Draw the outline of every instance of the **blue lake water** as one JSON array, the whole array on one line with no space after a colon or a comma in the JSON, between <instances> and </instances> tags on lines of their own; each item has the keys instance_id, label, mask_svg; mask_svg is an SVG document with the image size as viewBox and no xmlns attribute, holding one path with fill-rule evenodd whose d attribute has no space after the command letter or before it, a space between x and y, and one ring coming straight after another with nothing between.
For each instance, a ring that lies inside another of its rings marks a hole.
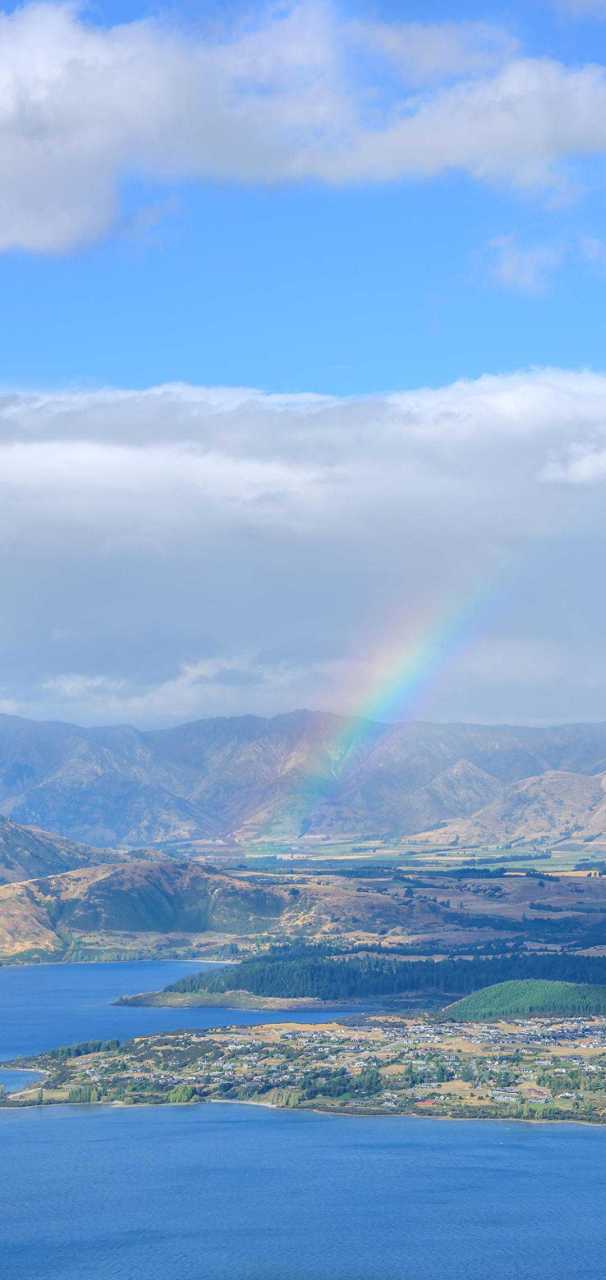
<instances>
[{"instance_id":1,"label":"blue lake water","mask_svg":"<svg viewBox=\"0 0 606 1280\"><path fill-rule=\"evenodd\" d=\"M606 1133L602 1128L380 1118L341 1118L224 1104L192 1107L136 1108L54 1107L0 1112L0 1274L10 1280L285 1280L564 1280L603 1280L606 1245ZM187 969L182 963L0 969L0 1050L4 1057L46 1044L181 1025L257 1021L255 1015L218 1010L178 1013L172 1010L111 1009L108 1002L121 992L162 984Z\"/></svg>"},{"instance_id":2,"label":"blue lake water","mask_svg":"<svg viewBox=\"0 0 606 1280\"><path fill-rule=\"evenodd\" d=\"M4 1087L7 1092L17 1092L29 1084L41 1079L41 1073L18 1069L16 1070L5 1069L0 1071L0 1085Z\"/></svg>"},{"instance_id":3,"label":"blue lake water","mask_svg":"<svg viewBox=\"0 0 606 1280\"><path fill-rule=\"evenodd\" d=\"M294 1020L301 1015L291 1011L269 1014L218 1008L182 1009L117 1006L112 1003L121 995L159 989L188 973L215 966L174 961L95 964L44 965L0 968L0 1061L26 1054L34 1054L44 1049L91 1039L126 1038L136 1035L182 1028ZM331 1013L305 1014L306 1019L321 1021L334 1017Z\"/></svg>"},{"instance_id":4,"label":"blue lake water","mask_svg":"<svg viewBox=\"0 0 606 1280\"><path fill-rule=\"evenodd\" d=\"M14 1280L264 1280L523 1280L603 1280L606 1237L606 1150L603 1133L596 1129L390 1119L349 1119L285 1113L244 1106L212 1105L189 1108L135 1109L56 1108L0 1113L0 1219L2 1275Z\"/></svg>"}]
</instances>

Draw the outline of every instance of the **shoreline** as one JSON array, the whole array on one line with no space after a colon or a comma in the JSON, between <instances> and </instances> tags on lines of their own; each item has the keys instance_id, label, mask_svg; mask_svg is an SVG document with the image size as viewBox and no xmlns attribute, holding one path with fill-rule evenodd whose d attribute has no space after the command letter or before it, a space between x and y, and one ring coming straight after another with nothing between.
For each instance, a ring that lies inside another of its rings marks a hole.
<instances>
[{"instance_id":1,"label":"shoreline","mask_svg":"<svg viewBox=\"0 0 606 1280\"><path fill-rule=\"evenodd\" d=\"M503 1124L522 1125L539 1128L560 1125L573 1126L594 1129L606 1129L606 1120L590 1120L567 1117L550 1119L495 1115L491 1116L455 1116L424 1112L357 1111L350 1109L335 1109L310 1106L289 1107L256 1099L209 1098L186 1102L138 1102L112 1101L82 1102L53 1100L48 1102L28 1101L13 1103L6 1103L0 1107L0 1118L3 1112L36 1109L42 1110L74 1108L118 1110L152 1110L168 1108L191 1109L198 1110L205 1107L220 1105L261 1108L270 1111L354 1120L383 1120L387 1122L394 1120L410 1120L422 1123L429 1121L459 1124L469 1123L480 1124Z\"/></svg>"},{"instance_id":2,"label":"shoreline","mask_svg":"<svg viewBox=\"0 0 606 1280\"><path fill-rule=\"evenodd\" d=\"M265 1103L260 1100L210 1099L206 1102L167 1105L198 1106L220 1104L261 1107L270 1110L296 1112L356 1120L373 1119L393 1120L440 1121L448 1123L502 1123L521 1124L533 1126L550 1126L560 1124L582 1126L592 1128L606 1128L606 1119L602 1121L577 1120L569 1118L555 1119L496 1116L452 1116L411 1111L387 1113L383 1111L368 1111L360 1112L344 1109L338 1110L316 1107L282 1107L274 1103Z\"/></svg>"},{"instance_id":3,"label":"shoreline","mask_svg":"<svg viewBox=\"0 0 606 1280\"><path fill-rule=\"evenodd\" d=\"M142 992L127 996L118 997L112 1004L120 1007L181 1009L185 1010L222 1008L254 1012L305 1011L339 1011L349 1008L353 1002L326 1002L310 997L257 997L243 990L235 990L210 994L205 998L189 999L189 993L153 992Z\"/></svg>"},{"instance_id":4,"label":"shoreline","mask_svg":"<svg viewBox=\"0 0 606 1280\"><path fill-rule=\"evenodd\" d=\"M118 997L113 1003L122 1007L186 1009L204 1009L223 1008L264 1013L287 1011L341 1013L355 1015L359 1013L416 1015L431 1016L442 1014L446 1006L441 1003L441 993L426 992L392 995L365 995L339 1000L324 1000L318 997L281 997L257 996L242 988L213 993L198 992L187 993L162 990L154 992L140 992ZM450 1005L455 1003L458 997L452 1000L449 992ZM225 963L238 964L237 960Z\"/></svg>"},{"instance_id":5,"label":"shoreline","mask_svg":"<svg viewBox=\"0 0 606 1280\"><path fill-rule=\"evenodd\" d=\"M49 959L37 960L30 958L22 960L16 957L0 957L0 970L5 969L26 968L61 967L71 965L86 965L149 964L174 963L198 965L203 964L229 965L238 964L237 960L214 957L210 958L205 956L193 957L140 955L136 956L124 957L120 959L109 957L92 957L88 959L76 959L66 956Z\"/></svg>"}]
</instances>

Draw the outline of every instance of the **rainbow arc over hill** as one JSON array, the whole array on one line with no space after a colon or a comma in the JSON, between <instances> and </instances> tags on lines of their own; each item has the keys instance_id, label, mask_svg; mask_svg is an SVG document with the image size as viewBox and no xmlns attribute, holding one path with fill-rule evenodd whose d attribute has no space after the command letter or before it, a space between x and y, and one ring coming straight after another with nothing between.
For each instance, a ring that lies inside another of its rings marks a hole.
<instances>
[{"instance_id":1,"label":"rainbow arc over hill","mask_svg":"<svg viewBox=\"0 0 606 1280\"><path fill-rule=\"evenodd\" d=\"M413 628L406 624L407 640L395 642L379 656L373 665L373 673L365 690L355 704L355 708L333 739L325 740L309 762L307 792L310 802L319 797L326 784L327 774L335 779L343 774L352 758L375 736L377 723L393 723L414 719L421 703L443 672L462 654L471 649L495 595L495 590L483 584L461 603L460 599ZM320 790L314 793L314 782Z\"/></svg>"}]
</instances>

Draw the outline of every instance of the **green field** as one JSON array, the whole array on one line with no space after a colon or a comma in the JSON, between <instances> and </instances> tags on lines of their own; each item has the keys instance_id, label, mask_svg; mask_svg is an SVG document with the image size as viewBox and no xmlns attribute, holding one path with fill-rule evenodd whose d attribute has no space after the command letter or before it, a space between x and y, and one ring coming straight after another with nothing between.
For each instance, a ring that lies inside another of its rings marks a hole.
<instances>
[{"instance_id":1,"label":"green field","mask_svg":"<svg viewBox=\"0 0 606 1280\"><path fill-rule=\"evenodd\" d=\"M508 981L481 989L450 1006L443 1013L450 1019L470 1022L534 1016L566 1016L606 1014L606 986L601 986L560 981L529 979Z\"/></svg>"}]
</instances>

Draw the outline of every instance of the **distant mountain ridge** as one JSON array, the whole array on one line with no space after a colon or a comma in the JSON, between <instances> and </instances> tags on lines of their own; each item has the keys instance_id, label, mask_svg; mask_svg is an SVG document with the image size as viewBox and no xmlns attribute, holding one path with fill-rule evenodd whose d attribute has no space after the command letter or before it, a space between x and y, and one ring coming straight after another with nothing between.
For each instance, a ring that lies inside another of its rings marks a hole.
<instances>
[{"instance_id":1,"label":"distant mountain ridge","mask_svg":"<svg viewBox=\"0 0 606 1280\"><path fill-rule=\"evenodd\" d=\"M500 841L515 845L526 842L573 841L585 843L590 847L594 843L606 840L606 773L585 775L562 770L547 772L540 776L527 778L508 786L498 798L467 818L454 819L434 830L422 834L422 842L429 845L492 845Z\"/></svg>"},{"instance_id":2,"label":"distant mountain ridge","mask_svg":"<svg viewBox=\"0 0 606 1280\"><path fill-rule=\"evenodd\" d=\"M265 835L296 837L304 834L337 833L398 837L422 833L429 843L534 839L606 839L606 724L567 725L544 728L410 722L392 725L362 722L353 747L343 755L345 720L327 713L299 711L268 718L250 716L202 720L165 730L143 731L127 726L84 728L59 722L40 722L0 715L0 814L19 824L34 825L88 845L139 847L166 840Z\"/></svg>"}]
</instances>

